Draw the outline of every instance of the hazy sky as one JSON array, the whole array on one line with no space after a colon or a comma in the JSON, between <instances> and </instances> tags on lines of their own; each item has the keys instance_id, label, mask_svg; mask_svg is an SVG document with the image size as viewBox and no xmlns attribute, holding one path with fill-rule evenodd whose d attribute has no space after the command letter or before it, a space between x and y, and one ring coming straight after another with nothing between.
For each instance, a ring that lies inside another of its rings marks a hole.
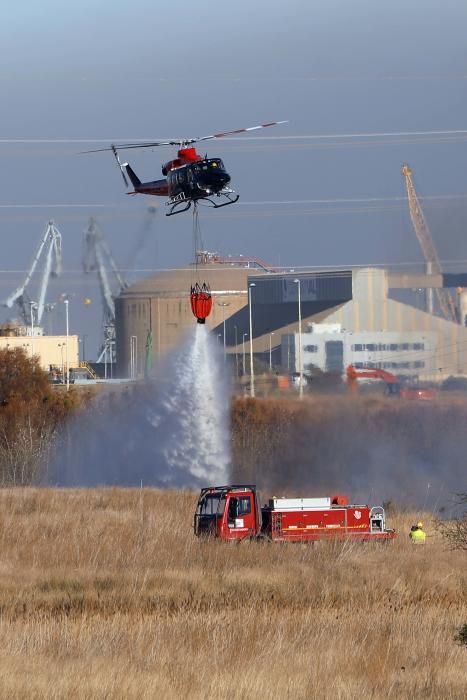
<instances>
[{"instance_id":1,"label":"hazy sky","mask_svg":"<svg viewBox=\"0 0 467 700\"><path fill-rule=\"evenodd\" d=\"M0 143L3 176L0 203L2 270L24 270L29 264L46 221L52 217L62 232L66 275L51 291L51 302L61 290L74 294L70 308L77 322L76 331L96 335L92 327L100 312L92 284L83 285L80 269L82 232L90 215L96 215L122 267L132 257L137 269L185 265L192 257L191 215L165 219L163 208L143 250L134 256L135 241L141 238L148 198L126 196L117 168L108 154L78 155L78 151L106 144L105 139L157 138L201 135L286 118L290 124L260 133L263 137L466 129L466 58L467 4L459 0L394 0L390 3L361 0L238 1L235 5L203 0L177 3L82 0L74 5L53 0L13 2L0 14L0 87L3 92L0 139L96 139L96 143ZM404 197L401 163L410 162L420 195L467 194L467 146L465 138L380 138L366 139L265 139L207 142L203 149L224 159L241 199L237 206L203 213L201 220L205 246L223 253L256 255L272 263L290 266L413 261L421 259L404 201L316 204L316 200ZM467 200L428 200L424 206L442 259L467 259ZM172 149L129 153L134 170L145 180L160 177L160 163L172 157ZM0 294L4 299L21 277L1 273ZM89 293L96 301L86 318L81 300ZM14 208L10 205L43 205L36 208ZM48 207L73 204L85 207Z\"/></svg>"}]
</instances>

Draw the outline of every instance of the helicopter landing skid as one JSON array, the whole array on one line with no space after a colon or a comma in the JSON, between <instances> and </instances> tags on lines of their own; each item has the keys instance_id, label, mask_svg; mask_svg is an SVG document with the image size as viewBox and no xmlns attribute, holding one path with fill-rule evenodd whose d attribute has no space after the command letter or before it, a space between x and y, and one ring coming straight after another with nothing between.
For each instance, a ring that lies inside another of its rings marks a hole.
<instances>
[{"instance_id":1,"label":"helicopter landing skid","mask_svg":"<svg viewBox=\"0 0 467 700\"><path fill-rule=\"evenodd\" d=\"M182 199L174 202L170 202L166 203L170 206L170 211L166 213L166 216L172 216L186 211L190 208L192 204L192 200Z\"/></svg>"},{"instance_id":2,"label":"helicopter landing skid","mask_svg":"<svg viewBox=\"0 0 467 700\"><path fill-rule=\"evenodd\" d=\"M235 195L233 198L229 193L222 192L217 195L219 197L225 197L226 201L220 204L216 203L212 198L208 197L201 198L202 201L208 202L211 207L215 208L219 208L227 206L236 203L239 199L239 195Z\"/></svg>"},{"instance_id":3,"label":"helicopter landing skid","mask_svg":"<svg viewBox=\"0 0 467 700\"><path fill-rule=\"evenodd\" d=\"M222 203L216 203L211 197L199 197L194 200L184 198L180 198L175 201L170 201L167 203L170 207L170 211L166 213L166 216L172 216L186 211L190 209L192 203L196 205L199 202L207 202L209 207L216 208L220 208L236 203L239 199L239 195L231 196L230 193L222 192L217 195L219 197L223 197L227 200Z\"/></svg>"}]
</instances>

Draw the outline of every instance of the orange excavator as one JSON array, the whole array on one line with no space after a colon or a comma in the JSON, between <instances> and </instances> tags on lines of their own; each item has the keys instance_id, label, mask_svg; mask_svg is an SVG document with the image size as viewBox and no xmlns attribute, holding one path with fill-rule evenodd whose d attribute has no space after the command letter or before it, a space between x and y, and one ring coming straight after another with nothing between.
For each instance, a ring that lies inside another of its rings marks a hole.
<instances>
[{"instance_id":1,"label":"orange excavator","mask_svg":"<svg viewBox=\"0 0 467 700\"><path fill-rule=\"evenodd\" d=\"M404 385L396 376L391 373L379 368L357 370L353 365L349 365L346 370L347 384L350 391L354 392L358 391L358 379L377 379L386 383L385 394L389 396L393 396L405 399L428 401L435 399L435 393L432 389L411 385Z\"/></svg>"}]
</instances>

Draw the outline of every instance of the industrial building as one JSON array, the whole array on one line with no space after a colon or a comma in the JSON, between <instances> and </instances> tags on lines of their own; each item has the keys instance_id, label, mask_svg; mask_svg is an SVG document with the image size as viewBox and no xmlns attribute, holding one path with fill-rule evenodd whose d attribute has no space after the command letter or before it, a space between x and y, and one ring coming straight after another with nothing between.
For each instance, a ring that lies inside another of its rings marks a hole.
<instances>
[{"instance_id":1,"label":"industrial building","mask_svg":"<svg viewBox=\"0 0 467 700\"><path fill-rule=\"evenodd\" d=\"M148 334L151 333L152 354L156 360L177 344L186 332L196 323L191 310L189 296L191 286L197 281L209 283L213 299L212 311L205 325L221 334L226 320L231 344L240 339L242 330L231 320L238 315L247 317L248 301L248 277L255 268L258 274L267 274L267 270L245 259L245 264L228 262L207 264L162 272L135 284L124 290L115 300L117 359L117 376L139 376L144 372Z\"/></svg>"},{"instance_id":2,"label":"industrial building","mask_svg":"<svg viewBox=\"0 0 467 700\"><path fill-rule=\"evenodd\" d=\"M313 374L313 370L318 369L323 372L335 372L342 373L344 368L351 364L357 369L374 368L385 369L397 374L414 375L426 370L426 358L436 357L437 347L437 336L435 332L414 331L371 331L357 332L346 330L338 323L310 323L302 334L302 368L305 373ZM300 363L299 354L299 334L282 334L281 351L281 365L290 372L299 372Z\"/></svg>"},{"instance_id":3,"label":"industrial building","mask_svg":"<svg viewBox=\"0 0 467 700\"><path fill-rule=\"evenodd\" d=\"M213 310L207 321L209 328L223 340L224 336L227 351L240 357L249 351L249 294L251 298L253 349L255 358L284 371L298 371L299 356L298 317L301 311L303 368L319 367L324 370L343 371L347 363L356 363L360 366L382 366L401 374L446 376L450 374L467 374L467 327L416 307L431 295L430 290L456 286L467 286L467 275L457 275L455 279L448 275L405 274L374 268L317 271L276 271L264 265L253 264L247 259L228 259L214 259L197 270L197 278L210 284L213 297ZM139 376L144 370L148 332L152 334L152 352L155 357L162 355L177 343L184 332L195 322L190 309L189 290L194 278L194 268L166 271L129 287L116 300L117 370L120 376L129 376L132 357L136 357L136 371Z\"/></svg>"},{"instance_id":4,"label":"industrial building","mask_svg":"<svg viewBox=\"0 0 467 700\"><path fill-rule=\"evenodd\" d=\"M467 327L415 307L414 302L420 290L431 290L430 285L442 284L443 280L427 275L401 275L375 268L362 268L329 277L329 285L333 279L341 279L338 287L324 292L328 300L319 299L318 286L313 292L313 285L307 277L300 285L302 294L302 370L309 371L318 368L323 371L343 372L348 364L356 364L358 368L373 367L387 369L399 375L421 376L425 378L440 379L451 374L467 374ZM273 333L280 335L280 354L277 360L281 367L290 371L299 371L299 341L297 320ZM270 331L254 339L255 352L268 353ZM343 280L347 280L347 299L334 304L332 297L338 296L336 290ZM301 277L296 275L292 281L294 285L296 313L298 318L298 282ZM405 303L395 298L404 290L408 291L413 303ZM320 306L309 315L309 303ZM467 282L458 276L457 282ZM314 295L315 301L305 301ZM321 308L324 302L328 308Z\"/></svg>"},{"instance_id":5,"label":"industrial building","mask_svg":"<svg viewBox=\"0 0 467 700\"><path fill-rule=\"evenodd\" d=\"M41 329L36 329L40 334L32 335L30 327L17 324L3 324L0 330L0 350L7 349L12 350L16 348L22 348L27 355L38 357L41 368L47 371L52 367L59 369L64 377L66 364L71 368L79 368L79 344L77 335L63 335L59 336L43 335Z\"/></svg>"}]
</instances>

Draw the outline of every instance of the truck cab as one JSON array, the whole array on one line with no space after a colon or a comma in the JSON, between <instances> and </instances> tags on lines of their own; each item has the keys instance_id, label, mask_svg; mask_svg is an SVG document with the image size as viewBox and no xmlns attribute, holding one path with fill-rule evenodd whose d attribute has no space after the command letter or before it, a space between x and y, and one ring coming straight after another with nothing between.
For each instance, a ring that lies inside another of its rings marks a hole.
<instances>
[{"instance_id":1,"label":"truck cab","mask_svg":"<svg viewBox=\"0 0 467 700\"><path fill-rule=\"evenodd\" d=\"M194 518L194 531L197 536L207 536L219 538L223 540L240 540L258 535L261 529L261 511L255 486L249 485L210 487L201 490Z\"/></svg>"}]
</instances>

